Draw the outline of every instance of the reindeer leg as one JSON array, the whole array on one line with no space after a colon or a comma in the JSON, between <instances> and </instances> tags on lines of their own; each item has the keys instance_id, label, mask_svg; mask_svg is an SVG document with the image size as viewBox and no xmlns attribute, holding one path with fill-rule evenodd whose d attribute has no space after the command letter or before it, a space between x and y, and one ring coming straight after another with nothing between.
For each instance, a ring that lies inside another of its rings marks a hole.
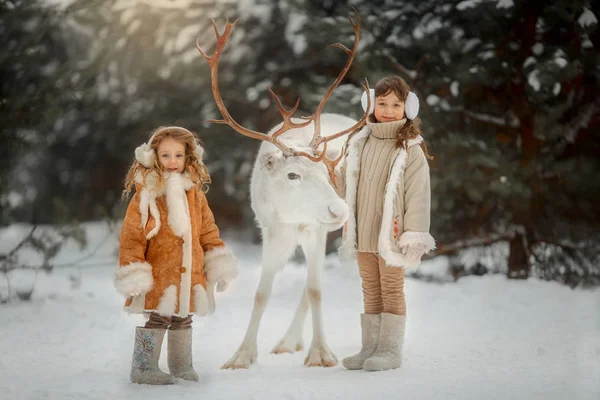
<instances>
[{"instance_id":1,"label":"reindeer leg","mask_svg":"<svg viewBox=\"0 0 600 400\"><path fill-rule=\"evenodd\" d=\"M304 362L305 366L322 366L329 367L337 365L337 358L331 351L327 345L324 333L322 314L321 299L322 274L324 266L325 256L326 232L321 228L317 228L300 235L300 242L307 260L308 277L307 282L307 294L311 308L313 331L313 336L311 344Z\"/></svg>"},{"instance_id":2,"label":"reindeer leg","mask_svg":"<svg viewBox=\"0 0 600 400\"><path fill-rule=\"evenodd\" d=\"M244 338L240 346L236 352L222 367L222 369L232 369L247 368L257 360L257 336L261 320L269 299L275 274L280 270L287 261L297 245L295 233L295 229L288 227L279 226L276 230L265 230L265 234L263 238L263 261L260 280L255 296L253 309L248 327Z\"/></svg>"},{"instance_id":3,"label":"reindeer leg","mask_svg":"<svg viewBox=\"0 0 600 400\"><path fill-rule=\"evenodd\" d=\"M305 319L309 304L307 289L309 288L305 288L302 293L302 295L293 319L287 332L284 336L273 349L271 353L277 354L286 353L292 353L303 350L303 332Z\"/></svg>"}]
</instances>

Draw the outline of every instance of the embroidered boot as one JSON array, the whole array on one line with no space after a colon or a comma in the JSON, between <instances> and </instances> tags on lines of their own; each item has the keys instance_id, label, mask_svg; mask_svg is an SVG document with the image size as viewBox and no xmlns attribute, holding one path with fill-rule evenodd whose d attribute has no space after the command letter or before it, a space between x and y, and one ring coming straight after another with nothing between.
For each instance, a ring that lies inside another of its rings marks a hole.
<instances>
[{"instance_id":1,"label":"embroidered boot","mask_svg":"<svg viewBox=\"0 0 600 400\"><path fill-rule=\"evenodd\" d=\"M198 381L199 377L192 365L192 328L180 330L169 330L168 337L168 365L170 373L176 377L191 381Z\"/></svg>"},{"instance_id":2,"label":"embroidered boot","mask_svg":"<svg viewBox=\"0 0 600 400\"><path fill-rule=\"evenodd\" d=\"M363 314L361 316L362 344L362 349L358 354L343 359L342 363L344 367L350 370L358 370L363 368L363 364L365 360L372 356L377 348L381 319L381 314Z\"/></svg>"},{"instance_id":3,"label":"embroidered boot","mask_svg":"<svg viewBox=\"0 0 600 400\"><path fill-rule=\"evenodd\" d=\"M379 334L379 342L376 350L374 354L363 363L363 370L376 371L392 369L400 367L402 360L402 350L404 338L406 320L406 316L387 313L382 314L381 326Z\"/></svg>"},{"instance_id":4,"label":"embroidered boot","mask_svg":"<svg viewBox=\"0 0 600 400\"><path fill-rule=\"evenodd\" d=\"M158 362L165 333L165 329L150 329L142 327L136 327L135 341L130 379L132 383L159 385L171 384L175 383L175 378L168 374L161 371L158 366Z\"/></svg>"}]
</instances>

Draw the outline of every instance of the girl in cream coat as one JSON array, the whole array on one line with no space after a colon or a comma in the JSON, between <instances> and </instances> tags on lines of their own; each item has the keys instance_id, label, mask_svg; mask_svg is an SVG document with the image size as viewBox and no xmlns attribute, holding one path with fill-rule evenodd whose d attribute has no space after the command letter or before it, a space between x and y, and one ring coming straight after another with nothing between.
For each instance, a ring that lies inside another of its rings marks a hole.
<instances>
[{"instance_id":1,"label":"girl in cream coat","mask_svg":"<svg viewBox=\"0 0 600 400\"><path fill-rule=\"evenodd\" d=\"M357 261L362 281L364 304L364 312L361 316L362 348L358 354L344 359L342 363L347 369L384 370L401 366L403 341L406 321L406 304L404 294L404 268L418 266L422 256L435 248L435 241L429 233L430 217L430 182L427 149L420 134L418 114L418 99L402 78L394 76L380 80L371 94L373 106L366 126L350 138L347 144L347 154L337 173L337 190L339 195L345 198L351 211L349 219L345 227L340 256L347 259L351 258ZM362 104L366 109L366 93Z\"/></svg>"},{"instance_id":2,"label":"girl in cream coat","mask_svg":"<svg viewBox=\"0 0 600 400\"><path fill-rule=\"evenodd\" d=\"M214 310L213 290L223 291L237 275L237 263L231 251L224 245L202 189L211 181L202 160L203 150L191 132L181 127L161 127L153 132L149 141L136 149L136 158L126 178L124 197L135 187L135 193L129 204L123 223L120 240L119 267L115 274L115 285L118 292L126 297L125 306L129 312L148 314L146 326L136 328L134 351L130 378L133 383L160 384L173 384L176 377L197 382L198 376L192 365L192 314L202 316ZM158 363L162 342L168 328L168 364L170 375L159 370Z\"/></svg>"}]
</instances>

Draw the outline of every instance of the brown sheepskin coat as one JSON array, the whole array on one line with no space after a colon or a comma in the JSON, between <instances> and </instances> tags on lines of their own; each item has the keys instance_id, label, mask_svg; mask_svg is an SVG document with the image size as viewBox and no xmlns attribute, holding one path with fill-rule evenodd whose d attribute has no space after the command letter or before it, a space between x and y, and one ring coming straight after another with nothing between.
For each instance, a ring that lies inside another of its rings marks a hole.
<instances>
[{"instance_id":1,"label":"brown sheepskin coat","mask_svg":"<svg viewBox=\"0 0 600 400\"><path fill-rule=\"evenodd\" d=\"M119 267L115 275L115 285L118 292L127 297L125 307L129 312L156 312L161 315L184 317L193 314L204 315L214 307L212 298L214 285L220 280L231 281L237 276L236 260L220 238L219 231L204 194L192 183L187 174L165 173L165 183L160 189L156 188L156 173L152 172L143 181L140 176L136 180L136 191L128 207L122 228L120 242Z\"/></svg>"}]
</instances>

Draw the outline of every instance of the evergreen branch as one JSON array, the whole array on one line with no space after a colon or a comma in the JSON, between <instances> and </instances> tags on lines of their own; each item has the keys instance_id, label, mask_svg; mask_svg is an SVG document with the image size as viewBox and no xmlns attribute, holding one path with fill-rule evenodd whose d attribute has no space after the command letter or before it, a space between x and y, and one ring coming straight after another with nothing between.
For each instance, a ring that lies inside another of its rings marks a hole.
<instances>
[{"instance_id":1,"label":"evergreen branch","mask_svg":"<svg viewBox=\"0 0 600 400\"><path fill-rule=\"evenodd\" d=\"M488 114L479 113L469 110L468 110L463 107L451 107L448 111L454 112L461 113L469 117L478 122L486 124L493 126L508 127L516 129L520 128L520 124L519 120L513 117L511 121L506 121L508 119Z\"/></svg>"},{"instance_id":2,"label":"evergreen branch","mask_svg":"<svg viewBox=\"0 0 600 400\"><path fill-rule=\"evenodd\" d=\"M459 240L449 244L443 244L437 247L435 251L429 254L433 257L443 255L450 255L454 254L460 250L475 247L490 245L498 242L511 240L515 235L514 231L508 233L498 234L494 234L487 237L479 238L472 238L463 240Z\"/></svg>"},{"instance_id":3,"label":"evergreen branch","mask_svg":"<svg viewBox=\"0 0 600 400\"><path fill-rule=\"evenodd\" d=\"M567 250L575 251L576 250L582 250L589 246L584 243L575 243L547 238L538 238L532 242L532 246L538 244L549 244Z\"/></svg>"}]
</instances>

